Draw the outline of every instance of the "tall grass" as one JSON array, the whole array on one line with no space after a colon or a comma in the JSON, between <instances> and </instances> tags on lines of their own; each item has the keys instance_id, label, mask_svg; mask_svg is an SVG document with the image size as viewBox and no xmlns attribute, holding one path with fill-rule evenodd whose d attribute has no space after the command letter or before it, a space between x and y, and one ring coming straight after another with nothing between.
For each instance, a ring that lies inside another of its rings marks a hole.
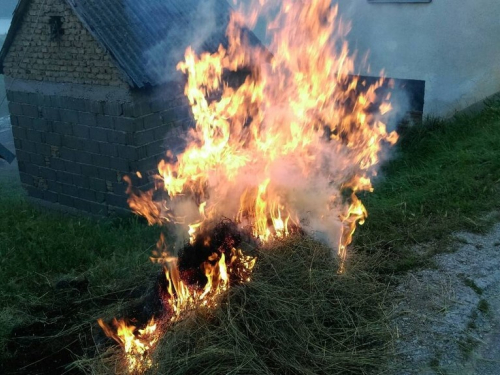
<instances>
[{"instance_id":1,"label":"tall grass","mask_svg":"<svg viewBox=\"0 0 500 375\"><path fill-rule=\"evenodd\" d=\"M374 192L362 197L370 216L365 225L359 228L354 245L369 250L383 250L389 253L393 260L401 260L385 264L388 272L404 270L417 264L414 254L407 251L408 246L434 242L433 252L445 249L445 243L452 232L460 230L485 231L490 226L500 205L500 102L489 102L484 112L473 114L461 114L447 120L429 119L421 124L402 130L400 140L395 151L394 159L384 166Z\"/></svg>"}]
</instances>

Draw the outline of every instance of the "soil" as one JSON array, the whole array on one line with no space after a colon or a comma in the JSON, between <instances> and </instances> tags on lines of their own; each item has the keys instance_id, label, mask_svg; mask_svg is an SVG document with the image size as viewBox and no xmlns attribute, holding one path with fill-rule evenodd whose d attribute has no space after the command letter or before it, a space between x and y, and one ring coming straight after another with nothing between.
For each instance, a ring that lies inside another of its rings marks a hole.
<instances>
[{"instance_id":1,"label":"soil","mask_svg":"<svg viewBox=\"0 0 500 375\"><path fill-rule=\"evenodd\" d=\"M434 268L410 272L402 277L394 295L390 297L394 302L395 317L393 323L396 334L395 346L396 360L392 365L390 374L455 374L500 375L500 224L496 224L488 235L480 235L468 233L455 233L453 245L446 252L433 257Z\"/></svg>"}]
</instances>

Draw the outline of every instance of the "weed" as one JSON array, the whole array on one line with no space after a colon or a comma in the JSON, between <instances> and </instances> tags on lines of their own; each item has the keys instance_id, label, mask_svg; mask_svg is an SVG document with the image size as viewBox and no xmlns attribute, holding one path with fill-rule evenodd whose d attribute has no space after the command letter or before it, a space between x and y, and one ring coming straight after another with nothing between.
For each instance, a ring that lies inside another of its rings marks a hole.
<instances>
[{"instance_id":1,"label":"weed","mask_svg":"<svg viewBox=\"0 0 500 375\"><path fill-rule=\"evenodd\" d=\"M477 285L474 281L474 280L467 278L464 279L464 284L473 290L479 295L482 295L483 293L483 289L478 286Z\"/></svg>"},{"instance_id":2,"label":"weed","mask_svg":"<svg viewBox=\"0 0 500 375\"><path fill-rule=\"evenodd\" d=\"M476 321L478 317L478 315L477 311L474 310L471 315L469 319L469 321L467 325L467 328L472 331L473 329L474 331L477 327Z\"/></svg>"},{"instance_id":3,"label":"weed","mask_svg":"<svg viewBox=\"0 0 500 375\"><path fill-rule=\"evenodd\" d=\"M432 370L437 374L442 375L447 375L447 371L441 367L440 363L441 359L441 355L437 354L439 355L437 355L431 359L429 365Z\"/></svg>"},{"instance_id":4,"label":"weed","mask_svg":"<svg viewBox=\"0 0 500 375\"><path fill-rule=\"evenodd\" d=\"M471 336L470 335L466 335L466 336L460 339L458 343L458 345L464 359L470 359L471 356L476 347L478 346L479 342Z\"/></svg>"},{"instance_id":5,"label":"weed","mask_svg":"<svg viewBox=\"0 0 500 375\"><path fill-rule=\"evenodd\" d=\"M489 310L489 304L485 299L481 299L478 304L478 310L484 314L486 314Z\"/></svg>"}]
</instances>

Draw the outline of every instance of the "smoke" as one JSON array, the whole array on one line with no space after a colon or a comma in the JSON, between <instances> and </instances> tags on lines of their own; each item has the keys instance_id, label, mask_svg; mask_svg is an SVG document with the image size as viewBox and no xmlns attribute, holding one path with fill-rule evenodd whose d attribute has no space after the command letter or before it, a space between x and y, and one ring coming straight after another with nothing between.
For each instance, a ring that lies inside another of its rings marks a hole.
<instances>
[{"instance_id":1,"label":"smoke","mask_svg":"<svg viewBox=\"0 0 500 375\"><path fill-rule=\"evenodd\" d=\"M172 160L159 166L164 187L170 196L162 205L162 217L171 215L187 229L187 224L199 223L207 219L217 220L222 217L237 218L242 226L249 225L256 235L266 238L277 228L277 219L286 219L327 243L335 250L341 243L344 247L349 244L356 222L364 219L366 212L354 193L371 189L370 179L376 175L378 163L386 148L396 141L396 135L387 130L390 97L384 80L367 81L356 77L355 57L345 40L351 26L338 17L337 10L328 0L317 0L310 2L287 2L286 12L280 12L267 30L272 41L268 48L274 53L270 62L267 50L249 43L242 35L242 29L246 24L254 25L267 7L256 4L256 12L247 16L236 12L228 26L229 47L212 54L198 55L195 50L188 50L179 68L187 77L187 93L197 125L184 136L185 149L170 154ZM223 78L223 72L246 69L239 85L227 84ZM204 30L213 31L218 26L208 8L204 9ZM203 41L197 40L194 47L203 47Z\"/></svg>"},{"instance_id":2,"label":"smoke","mask_svg":"<svg viewBox=\"0 0 500 375\"><path fill-rule=\"evenodd\" d=\"M176 69L177 63L182 60L187 47L191 47L198 52L206 51L213 52L224 39L225 32L229 18L230 6L225 0L184 0L180 1L148 0L147 5L133 0L125 0L124 7L129 16L130 20L136 20L134 15L137 11L144 13L143 9L136 8L146 6L151 21L146 27L152 31L154 40L145 40L141 38L141 43L145 46L142 58L144 68L148 75L152 76L154 83L167 83L181 80L182 76Z\"/></svg>"}]
</instances>

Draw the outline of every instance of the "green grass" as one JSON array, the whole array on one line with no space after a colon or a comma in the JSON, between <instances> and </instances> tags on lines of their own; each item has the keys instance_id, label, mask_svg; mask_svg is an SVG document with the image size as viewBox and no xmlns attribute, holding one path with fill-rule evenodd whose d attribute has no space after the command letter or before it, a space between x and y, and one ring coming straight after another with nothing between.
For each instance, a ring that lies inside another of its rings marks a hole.
<instances>
[{"instance_id":1,"label":"green grass","mask_svg":"<svg viewBox=\"0 0 500 375\"><path fill-rule=\"evenodd\" d=\"M97 299L109 293L139 285L146 275L151 274L153 268L147 261L151 248L158 234L158 230L138 222L137 218L95 221L89 218L75 217L40 210L27 203L20 188L18 179L10 172L0 178L0 352L4 347L6 338L14 327L22 322L27 323L43 318L44 312L56 303L58 297L54 292L61 281L84 279L88 281L87 296Z\"/></svg>"},{"instance_id":2,"label":"green grass","mask_svg":"<svg viewBox=\"0 0 500 375\"><path fill-rule=\"evenodd\" d=\"M384 166L375 185L375 191L362 197L369 214L366 224L358 230L355 245L370 250L377 249L390 252L392 261L387 263L387 272L404 271L423 263L423 259L406 250L410 246L433 242L432 252L443 251L452 232L460 230L483 231L490 227L493 218L490 214L500 208L500 102L491 102L483 112L471 115L458 115L450 120L429 119L423 123L403 130L393 159Z\"/></svg>"},{"instance_id":3,"label":"green grass","mask_svg":"<svg viewBox=\"0 0 500 375\"><path fill-rule=\"evenodd\" d=\"M484 314L486 314L489 310L489 304L485 299L481 299L478 304L478 310Z\"/></svg>"},{"instance_id":4,"label":"green grass","mask_svg":"<svg viewBox=\"0 0 500 375\"><path fill-rule=\"evenodd\" d=\"M495 218L490 213L500 208L500 103L493 103L480 114L456 117L449 120L431 120L403 131L393 159L387 163L375 184L375 192L361 196L370 215L365 224L356 231L353 257L344 275L337 275L335 263L324 261L329 257L321 245L306 239L285 242L271 251L261 253L252 283L232 289L221 302L221 308L211 312L199 311L168 331L156 353L159 372L196 373L225 373L232 369L236 373L376 373L388 356L387 346L390 342L384 310L385 298L383 282L388 275L428 264L428 255L445 249L451 233L458 230L485 231ZM108 219L99 221L38 210L27 203L15 175L8 173L0 176L0 356L6 355L7 337L15 326L38 322L60 328L54 337L65 342L77 336L84 347L94 349L85 352L75 364L91 373L104 373L117 362L116 350L106 351L101 355L102 344L96 343L96 318L101 316L109 318L121 312L151 286L159 269L147 261L160 229L145 225L137 219ZM421 245L429 251L424 256L409 249L415 245ZM67 306L72 307L68 318L62 313ZM60 311L54 317L46 312ZM68 289L60 285L74 285Z\"/></svg>"},{"instance_id":5,"label":"green grass","mask_svg":"<svg viewBox=\"0 0 500 375\"><path fill-rule=\"evenodd\" d=\"M479 295L482 295L483 293L483 289L478 286L472 279L467 278L465 279L464 280L464 284L469 287L475 292Z\"/></svg>"}]
</instances>

